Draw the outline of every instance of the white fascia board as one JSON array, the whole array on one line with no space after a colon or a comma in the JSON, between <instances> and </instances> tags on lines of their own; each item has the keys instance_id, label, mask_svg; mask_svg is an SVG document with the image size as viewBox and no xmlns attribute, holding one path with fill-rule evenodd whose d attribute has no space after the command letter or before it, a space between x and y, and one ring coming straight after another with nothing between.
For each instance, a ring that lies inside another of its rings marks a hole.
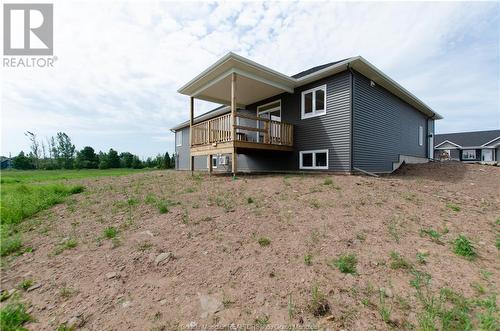
<instances>
[{"instance_id":1,"label":"white fascia board","mask_svg":"<svg viewBox=\"0 0 500 331\"><path fill-rule=\"evenodd\" d=\"M500 136L499 136L495 138L480 146L486 146L495 141L496 140L500 139Z\"/></svg>"},{"instance_id":2,"label":"white fascia board","mask_svg":"<svg viewBox=\"0 0 500 331\"><path fill-rule=\"evenodd\" d=\"M452 142L448 140L446 140L444 141L439 144L433 147L436 148L437 148L442 145L446 143L448 143L455 146L459 148L461 148L463 147L459 145Z\"/></svg>"}]
</instances>

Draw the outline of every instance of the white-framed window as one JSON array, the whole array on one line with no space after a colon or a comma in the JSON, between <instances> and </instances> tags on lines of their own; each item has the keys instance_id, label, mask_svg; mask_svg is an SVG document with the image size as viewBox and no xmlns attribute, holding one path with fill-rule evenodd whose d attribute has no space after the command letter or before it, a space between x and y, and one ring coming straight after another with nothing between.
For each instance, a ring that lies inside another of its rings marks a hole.
<instances>
[{"instance_id":1,"label":"white-framed window","mask_svg":"<svg viewBox=\"0 0 500 331\"><path fill-rule=\"evenodd\" d=\"M213 157L212 155L212 168L217 168L218 158L218 157L214 155Z\"/></svg>"},{"instance_id":2,"label":"white-framed window","mask_svg":"<svg viewBox=\"0 0 500 331\"><path fill-rule=\"evenodd\" d=\"M465 160L472 160L476 159L476 152L473 148L472 150L463 150L462 153L462 159Z\"/></svg>"},{"instance_id":3,"label":"white-framed window","mask_svg":"<svg viewBox=\"0 0 500 331\"><path fill-rule=\"evenodd\" d=\"M423 146L424 136L424 131L423 126L419 126L418 131L419 129L418 134L418 142L419 146Z\"/></svg>"},{"instance_id":4,"label":"white-framed window","mask_svg":"<svg viewBox=\"0 0 500 331\"><path fill-rule=\"evenodd\" d=\"M326 114L326 85L322 85L302 92L301 97L301 119L305 119Z\"/></svg>"},{"instance_id":5,"label":"white-framed window","mask_svg":"<svg viewBox=\"0 0 500 331\"><path fill-rule=\"evenodd\" d=\"M328 169L328 150L326 149L324 150L319 150L299 151L299 169Z\"/></svg>"},{"instance_id":6,"label":"white-framed window","mask_svg":"<svg viewBox=\"0 0 500 331\"><path fill-rule=\"evenodd\" d=\"M176 146L182 146L182 131L176 131L175 134L175 138Z\"/></svg>"}]
</instances>

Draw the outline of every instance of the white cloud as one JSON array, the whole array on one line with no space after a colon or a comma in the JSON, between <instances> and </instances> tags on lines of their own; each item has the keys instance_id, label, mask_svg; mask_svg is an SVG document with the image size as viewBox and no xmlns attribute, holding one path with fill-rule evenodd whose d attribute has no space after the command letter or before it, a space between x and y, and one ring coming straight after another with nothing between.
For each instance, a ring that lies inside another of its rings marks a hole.
<instances>
[{"instance_id":1,"label":"white cloud","mask_svg":"<svg viewBox=\"0 0 500 331\"><path fill-rule=\"evenodd\" d=\"M488 129L500 127L499 3L393 3L257 2L225 2L215 3L143 1L81 2L55 1L55 53L59 59L53 69L2 69L2 153L16 152L29 146L22 131L32 130L44 137L63 130L74 138L80 148L88 144L100 149L129 150L142 156L173 149L173 136L167 129L187 119L189 99L176 93L177 89L227 52L233 51L284 73L292 74L313 66L355 55L362 55L447 118L438 124L438 130L447 131ZM209 110L214 104L197 102L198 113Z\"/></svg>"}]
</instances>

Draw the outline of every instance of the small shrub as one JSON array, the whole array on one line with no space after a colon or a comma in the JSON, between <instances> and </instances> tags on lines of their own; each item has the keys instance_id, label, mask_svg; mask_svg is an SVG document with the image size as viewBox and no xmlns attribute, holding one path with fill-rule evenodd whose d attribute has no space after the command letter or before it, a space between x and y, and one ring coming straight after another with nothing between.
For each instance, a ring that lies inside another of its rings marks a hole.
<instances>
[{"instance_id":1,"label":"small shrub","mask_svg":"<svg viewBox=\"0 0 500 331\"><path fill-rule=\"evenodd\" d=\"M259 245L264 247L270 245L270 240L268 238L262 237L258 239L258 241Z\"/></svg>"},{"instance_id":2,"label":"small shrub","mask_svg":"<svg viewBox=\"0 0 500 331\"><path fill-rule=\"evenodd\" d=\"M111 239L116 237L118 233L118 230L114 227L110 226L112 227L107 227L104 231L104 235L107 239Z\"/></svg>"},{"instance_id":3,"label":"small shrub","mask_svg":"<svg viewBox=\"0 0 500 331\"><path fill-rule=\"evenodd\" d=\"M327 314L330 310L330 307L324 295L319 289L316 285L312 288L311 295L311 300L309 305L309 309L314 316L323 316Z\"/></svg>"},{"instance_id":4,"label":"small shrub","mask_svg":"<svg viewBox=\"0 0 500 331\"><path fill-rule=\"evenodd\" d=\"M410 269L411 267L411 263L403 258L399 253L393 251L390 253L391 261L392 259L390 266L393 269Z\"/></svg>"},{"instance_id":5,"label":"small shrub","mask_svg":"<svg viewBox=\"0 0 500 331\"><path fill-rule=\"evenodd\" d=\"M472 258L476 256L476 253L474 248L471 242L468 238L463 235L459 235L457 239L455 239L454 243L454 252L458 255L463 256L468 258Z\"/></svg>"},{"instance_id":6,"label":"small shrub","mask_svg":"<svg viewBox=\"0 0 500 331\"><path fill-rule=\"evenodd\" d=\"M159 214L164 214L169 212L169 209L167 205L162 201L159 203L158 204L158 211L161 213Z\"/></svg>"},{"instance_id":7,"label":"small shrub","mask_svg":"<svg viewBox=\"0 0 500 331\"><path fill-rule=\"evenodd\" d=\"M357 259L356 255L352 254L348 254L342 256L337 259L330 262L329 264L332 268L334 266L338 268L342 273L346 273L355 274L356 272Z\"/></svg>"},{"instance_id":8,"label":"small shrub","mask_svg":"<svg viewBox=\"0 0 500 331\"><path fill-rule=\"evenodd\" d=\"M31 320L31 316L27 313L25 308L23 304L19 303L11 304L6 306L0 310L0 329L3 331L15 331L26 330L22 326L27 322Z\"/></svg>"},{"instance_id":9,"label":"small shrub","mask_svg":"<svg viewBox=\"0 0 500 331\"><path fill-rule=\"evenodd\" d=\"M304 263L309 266L312 265L312 255L310 254L308 254L304 256Z\"/></svg>"},{"instance_id":10,"label":"small shrub","mask_svg":"<svg viewBox=\"0 0 500 331\"><path fill-rule=\"evenodd\" d=\"M460 207L452 203L448 203L446 206L450 209L455 212L459 212L461 209Z\"/></svg>"}]
</instances>

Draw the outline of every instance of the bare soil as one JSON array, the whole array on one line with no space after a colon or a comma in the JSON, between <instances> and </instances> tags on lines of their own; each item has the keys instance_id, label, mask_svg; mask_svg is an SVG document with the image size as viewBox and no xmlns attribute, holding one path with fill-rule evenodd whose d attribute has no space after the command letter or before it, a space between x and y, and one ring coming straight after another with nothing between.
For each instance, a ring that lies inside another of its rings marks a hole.
<instances>
[{"instance_id":1,"label":"bare soil","mask_svg":"<svg viewBox=\"0 0 500 331\"><path fill-rule=\"evenodd\" d=\"M1 287L8 290L17 287L24 279L32 279L36 287L29 291L18 291L35 320L25 326L31 330L53 330L72 319L71 323L86 330L169 330L217 325L297 326L355 330L417 329L423 308L410 281L414 278L413 268L431 275L429 290L436 293L444 286L469 298L480 298L496 293L499 282L499 251L496 246L500 225L500 167L447 162L405 167L396 174L379 178L359 176L324 175L280 175L240 176L235 180L226 176L192 175L186 172L156 171L126 176L74 181L87 186L85 191L25 222L24 244L33 247L33 252L6 259L3 267ZM471 240L478 255L475 259L468 259L453 253L453 242L461 233ZM341 273L332 261L346 254L356 254L356 274ZM325 298L329 311L319 316L312 308L314 287ZM394 269L390 252L398 252L412 267ZM115 239L106 238L103 231L109 227L115 227L119 232ZM380 309L390 306L390 318L384 321ZM434 239L423 231L432 229L439 233L439 239ZM161 253L172 253L163 262L154 262ZM71 248L63 245L69 240L76 240L78 246ZM426 256L426 263L417 260L417 251ZM380 296L380 287L385 289L384 300Z\"/></svg>"}]
</instances>

